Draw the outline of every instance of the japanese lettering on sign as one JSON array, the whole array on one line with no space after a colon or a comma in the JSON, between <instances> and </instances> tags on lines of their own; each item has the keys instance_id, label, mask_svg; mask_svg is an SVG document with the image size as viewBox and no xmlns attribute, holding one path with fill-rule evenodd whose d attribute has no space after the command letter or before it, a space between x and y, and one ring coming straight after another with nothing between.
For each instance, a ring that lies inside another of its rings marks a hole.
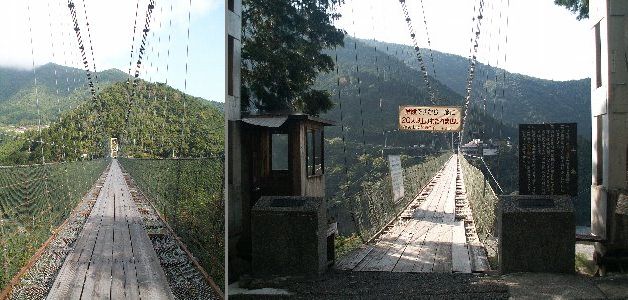
<instances>
[{"instance_id":1,"label":"japanese lettering on sign","mask_svg":"<svg viewBox=\"0 0 628 300\"><path fill-rule=\"evenodd\" d=\"M396 202L404 197L404 185L403 170L401 164L400 155L388 155L389 163L392 184L393 198L392 200Z\"/></svg>"},{"instance_id":2,"label":"japanese lettering on sign","mask_svg":"<svg viewBox=\"0 0 628 300\"><path fill-rule=\"evenodd\" d=\"M453 132L459 132L462 127L462 111L461 107L422 106L400 106L399 111L399 130L418 131L430 131Z\"/></svg>"},{"instance_id":3,"label":"japanese lettering on sign","mask_svg":"<svg viewBox=\"0 0 628 300\"><path fill-rule=\"evenodd\" d=\"M571 123L557 124L519 124L519 195L566 195L577 196L578 189L577 158L577 123Z\"/></svg>"}]
</instances>

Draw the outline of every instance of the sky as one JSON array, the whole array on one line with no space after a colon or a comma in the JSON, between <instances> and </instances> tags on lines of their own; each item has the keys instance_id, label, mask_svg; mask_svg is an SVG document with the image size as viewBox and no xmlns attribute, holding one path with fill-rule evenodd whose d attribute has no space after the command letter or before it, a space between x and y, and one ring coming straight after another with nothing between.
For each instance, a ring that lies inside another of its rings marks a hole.
<instances>
[{"instance_id":1,"label":"sky","mask_svg":"<svg viewBox=\"0 0 628 300\"><path fill-rule=\"evenodd\" d=\"M485 0L484 15L479 44L478 60L513 72L550 80L569 80L589 77L592 64L591 24L588 20L578 21L567 9L554 5L552 0ZM154 10L148 41L148 48L141 71L141 77L153 81L165 82L194 96L224 102L224 23L224 0L192 0L189 48L189 59L186 54L189 2L185 0L159 0ZM27 69L50 62L83 68L68 8L65 0L32 0L28 1L4 1L0 6L0 57L0 65ZM116 68L128 73L137 1L121 0L75 0L82 37L87 45L89 40L83 7L85 2L97 70ZM412 44L399 0L347 0L340 11L343 15L337 25L356 37L406 44ZM431 46L435 50L469 57L473 10L478 0L422 0ZM427 47L421 0L406 0L416 32L420 47ZM133 62L136 62L148 0L139 0L138 23L135 37ZM186 61L189 69L186 77L185 72Z\"/></svg>"},{"instance_id":2,"label":"sky","mask_svg":"<svg viewBox=\"0 0 628 300\"><path fill-rule=\"evenodd\" d=\"M154 9L150 32L147 37L147 47L140 72L142 79L160 82L165 82L192 95L215 101L224 102L225 86L224 0L191 0L191 9L189 0L158 0ZM65 0L29 0L25 1L1 1L0 10L0 66L27 69L51 62L84 69L81 59L69 9ZM93 45L96 71L116 68L128 73L130 61L134 63L130 73L134 74L149 0L132 1L128 0L74 0L83 41L89 50L89 34ZM134 44L133 31L138 1L139 6ZM91 51L87 50L92 72ZM189 44L187 34L188 26L190 30ZM188 14L191 10L191 19L188 24ZM89 33L85 15L85 10L89 24ZM133 61L131 53L132 44L134 49ZM189 57L185 48L189 46ZM186 77L186 62L188 69Z\"/></svg>"},{"instance_id":3,"label":"sky","mask_svg":"<svg viewBox=\"0 0 628 300\"><path fill-rule=\"evenodd\" d=\"M491 63L512 72L545 79L560 81L587 78L593 66L593 46L591 30L592 24L587 20L577 21L575 16L564 7L553 5L554 0L485 0L481 32L479 40L478 60L483 63ZM428 29L426 33L420 0L406 0L407 5L420 47L427 48L427 34L434 50L469 57L472 22L474 7L480 1L474 0L422 0ZM340 12L344 16L336 23L351 35L361 38L404 44L412 43L401 5L398 0L373 1L357 0L347 0ZM434 66L438 73L438 65Z\"/></svg>"}]
</instances>

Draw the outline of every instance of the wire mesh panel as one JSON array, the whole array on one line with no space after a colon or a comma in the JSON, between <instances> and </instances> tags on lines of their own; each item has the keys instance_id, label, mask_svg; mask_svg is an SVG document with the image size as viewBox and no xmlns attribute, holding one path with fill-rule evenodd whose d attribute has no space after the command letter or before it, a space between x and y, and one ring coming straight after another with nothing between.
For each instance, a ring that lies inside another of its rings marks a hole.
<instances>
[{"instance_id":1,"label":"wire mesh panel","mask_svg":"<svg viewBox=\"0 0 628 300\"><path fill-rule=\"evenodd\" d=\"M124 169L150 199L156 208L207 272L211 275L214 281L222 287L224 280L224 199L223 195L224 177L224 157L219 157L198 159L132 159L124 158L120 160Z\"/></svg>"},{"instance_id":2,"label":"wire mesh panel","mask_svg":"<svg viewBox=\"0 0 628 300\"><path fill-rule=\"evenodd\" d=\"M83 196L98 178L110 161L104 159L88 161L82 161L58 164L6 167L0 168L0 287L6 285L28 260L50 236L51 232L56 228L66 219Z\"/></svg>"}]
</instances>

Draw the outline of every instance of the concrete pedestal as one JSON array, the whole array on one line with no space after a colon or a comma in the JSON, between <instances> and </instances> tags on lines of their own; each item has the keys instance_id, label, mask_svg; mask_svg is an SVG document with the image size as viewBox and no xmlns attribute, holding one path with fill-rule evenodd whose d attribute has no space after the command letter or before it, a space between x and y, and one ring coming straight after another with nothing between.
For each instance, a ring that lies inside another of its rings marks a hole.
<instances>
[{"instance_id":1,"label":"concrete pedestal","mask_svg":"<svg viewBox=\"0 0 628 300\"><path fill-rule=\"evenodd\" d=\"M276 275L280 276L291 275L311 275L324 273L327 263L327 230L326 207L324 198L306 197L262 197L253 208L252 213L252 269L254 277L262 277Z\"/></svg>"},{"instance_id":2,"label":"concrete pedestal","mask_svg":"<svg viewBox=\"0 0 628 300\"><path fill-rule=\"evenodd\" d=\"M518 272L574 273L575 269L575 217L571 198L567 196L542 196L538 195L530 196L517 195L519 196L500 196L500 208L498 213L499 255L500 272L504 274Z\"/></svg>"}]
</instances>

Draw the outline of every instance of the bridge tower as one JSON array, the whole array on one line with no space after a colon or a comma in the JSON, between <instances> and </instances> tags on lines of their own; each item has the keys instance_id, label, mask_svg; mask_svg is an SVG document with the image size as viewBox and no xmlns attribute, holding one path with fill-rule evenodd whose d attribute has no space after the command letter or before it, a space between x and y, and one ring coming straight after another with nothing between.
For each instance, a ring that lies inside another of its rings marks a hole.
<instances>
[{"instance_id":1,"label":"bridge tower","mask_svg":"<svg viewBox=\"0 0 628 300\"><path fill-rule=\"evenodd\" d=\"M592 138L592 176L591 199L591 225L592 233L602 238L604 242L596 243L595 258L603 265L612 258L628 257L628 57L628 1L620 0L590 0L590 21L592 21L592 34L595 44L595 62L591 78Z\"/></svg>"}]
</instances>

